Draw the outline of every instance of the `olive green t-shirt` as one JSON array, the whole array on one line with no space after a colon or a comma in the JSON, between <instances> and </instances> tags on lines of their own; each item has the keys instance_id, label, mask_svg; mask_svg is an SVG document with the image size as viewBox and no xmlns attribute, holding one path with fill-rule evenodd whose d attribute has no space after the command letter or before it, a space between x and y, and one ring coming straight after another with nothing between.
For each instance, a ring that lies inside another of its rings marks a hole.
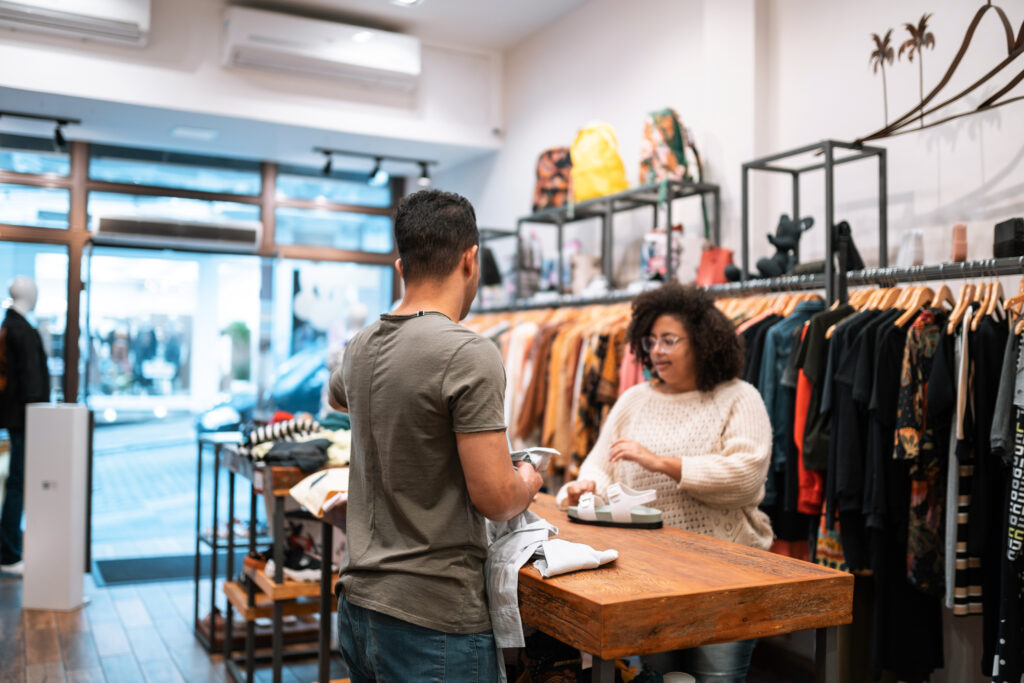
<instances>
[{"instance_id":1,"label":"olive green t-shirt","mask_svg":"<svg viewBox=\"0 0 1024 683\"><path fill-rule=\"evenodd\" d=\"M448 633L475 633L491 630L485 592L483 568L487 552L484 517L472 506L457 449L456 434L504 430L505 375L499 351L493 342L455 323L442 314L430 311L408 316L382 315L380 320L358 333L345 348L342 365L330 378L331 397L350 412L352 437L347 525L347 549L339 585L349 602L424 627Z\"/></svg>"}]
</instances>

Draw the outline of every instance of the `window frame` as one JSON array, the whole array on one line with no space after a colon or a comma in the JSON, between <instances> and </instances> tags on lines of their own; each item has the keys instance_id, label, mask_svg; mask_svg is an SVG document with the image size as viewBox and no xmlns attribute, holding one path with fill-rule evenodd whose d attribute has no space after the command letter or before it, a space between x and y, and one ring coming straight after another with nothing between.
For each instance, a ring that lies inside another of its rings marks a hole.
<instances>
[{"instance_id":1,"label":"window frame","mask_svg":"<svg viewBox=\"0 0 1024 683\"><path fill-rule=\"evenodd\" d=\"M342 204L326 201L276 198L276 183L279 167L275 162L260 162L261 185L259 195L212 192L93 180L89 176L90 144L82 141L70 141L68 147L71 170L67 176L51 174L31 174L0 170L0 183L70 190L68 228L41 228L0 223L0 240L63 245L67 247L69 260L65 355L64 394L66 402L75 402L79 394L79 344L69 340L80 340L80 302L83 289L83 253L90 244L92 235L87 222L88 195L91 191L242 203L259 206L262 229L261 242L254 255L272 258L343 262L392 267L397 257L397 247L393 244L391 253L377 253L309 245L277 245L275 238L275 212L278 207L335 211L389 216L393 221L397 205L405 190L405 180L392 178L389 182L392 203L387 208ZM393 270L392 296L397 296L402 290L398 270ZM288 173L295 173L294 167L286 167ZM338 172L338 177L348 179L347 175Z\"/></svg>"}]
</instances>

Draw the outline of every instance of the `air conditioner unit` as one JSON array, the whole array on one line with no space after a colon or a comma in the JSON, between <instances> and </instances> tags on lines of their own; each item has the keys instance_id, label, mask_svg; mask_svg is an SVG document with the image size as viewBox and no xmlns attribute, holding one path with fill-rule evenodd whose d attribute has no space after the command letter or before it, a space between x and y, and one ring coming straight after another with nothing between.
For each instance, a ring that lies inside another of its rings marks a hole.
<instances>
[{"instance_id":1,"label":"air conditioner unit","mask_svg":"<svg viewBox=\"0 0 1024 683\"><path fill-rule=\"evenodd\" d=\"M352 81L369 86L407 91L413 89L421 72L421 50L419 40L415 37L356 26L240 7L229 7L225 16L223 64Z\"/></svg>"},{"instance_id":2,"label":"air conditioner unit","mask_svg":"<svg viewBox=\"0 0 1024 683\"><path fill-rule=\"evenodd\" d=\"M255 253L260 245L262 225L258 222L207 223L192 221L113 216L95 218L95 228L91 241L96 245L150 248L163 248L190 251L244 253Z\"/></svg>"},{"instance_id":3,"label":"air conditioner unit","mask_svg":"<svg viewBox=\"0 0 1024 683\"><path fill-rule=\"evenodd\" d=\"M143 46L148 40L150 25L150 0L0 0L0 27L12 29L57 34L70 37Z\"/></svg>"}]
</instances>

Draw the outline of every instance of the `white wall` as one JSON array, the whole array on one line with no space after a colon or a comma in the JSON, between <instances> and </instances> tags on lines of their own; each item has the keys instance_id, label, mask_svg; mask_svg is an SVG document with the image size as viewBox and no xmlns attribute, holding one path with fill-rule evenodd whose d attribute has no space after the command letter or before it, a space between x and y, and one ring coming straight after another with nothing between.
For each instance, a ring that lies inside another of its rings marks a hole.
<instances>
[{"instance_id":1,"label":"white wall","mask_svg":"<svg viewBox=\"0 0 1024 683\"><path fill-rule=\"evenodd\" d=\"M926 0L866 0L854 3L772 0L767 5L771 39L772 101L766 115L770 120L769 147L780 151L825 138L851 140L883 127L882 76L873 74L868 61L874 44L869 35L892 29L896 49L909 36L902 24L917 21L924 12L935 12L930 22L937 46L924 54L925 93L938 82L954 56L980 2L937 3ZM951 225L961 220L968 224L969 258L984 258L992 256L992 226L999 220L1024 213L1024 106L1024 102L878 143L889 150L889 239L891 262L904 232L917 227L925 232L925 263L936 263L951 258ZM873 162L854 162L837 173L837 219L849 219L865 261L877 260L877 222L872 208L877 194ZM983 21L970 48L944 95L959 92L1006 56L1006 41L993 11ZM890 120L910 109L918 103L918 63L902 60L887 69ZM823 182L819 175L802 186L805 209L823 224ZM1024 20L1024 0L999 0L1017 32ZM1009 78L997 78L965 99L973 107ZM808 239L807 257L822 258L823 240ZM1018 75L1024 67L1020 58L1006 72L1006 76ZM787 206L781 203L763 219L769 221ZM754 228L755 235L772 228L771 224ZM1024 87L1018 86L1013 94L1024 95ZM817 227L806 236L822 235Z\"/></svg>"},{"instance_id":2,"label":"white wall","mask_svg":"<svg viewBox=\"0 0 1024 683\"><path fill-rule=\"evenodd\" d=\"M501 111L501 54L424 43L422 56L423 74L416 93L390 93L344 85L326 79L221 67L221 30L226 0L153 0L151 42L143 48L80 41L25 32L0 31L0 87L127 104L138 106L307 127L369 140L374 152L396 153L422 143L488 150L500 145ZM120 123L128 130L138 122L127 120ZM88 112L80 117L89 126ZM252 140L256 148L267 141Z\"/></svg>"},{"instance_id":3,"label":"white wall","mask_svg":"<svg viewBox=\"0 0 1024 683\"><path fill-rule=\"evenodd\" d=\"M693 131L708 166L708 179L723 186L723 245L735 250L738 263L740 247L740 164L745 160L827 139L852 140L882 126L882 79L870 71L871 33L893 28L895 48L907 37L903 24L937 8L924 0L896 4L882 0L853 3L782 0L688 1L646 0L640 4L592 0L506 53L505 116L507 135L502 151L438 175L438 184L466 194L477 207L481 225L508 227L529 210L536 157L546 147L571 143L577 129L592 118L608 121L616 128L630 183L635 183L643 114L663 105L673 105ZM902 234L914 228L924 230L926 263L949 259L952 223L969 223L969 258L991 257L992 225L1002 219L1023 213L1024 103L1015 103L996 111L875 143L888 149L890 262L894 262ZM836 176L836 220L850 220L858 247L870 266L878 262L876 165L867 160L838 168ZM774 251L764 235L775 230L780 213L790 211L788 179L758 172L752 179L751 262ZM937 45L924 56L925 89L938 80L955 53L978 4L945 3L930 21ZM957 92L1005 56L1005 41L993 14L989 14L946 93ZM821 172L806 174L801 183L801 213L817 220L801 247L804 260L823 258L824 182ZM917 63L900 62L888 68L890 119L911 108L918 99ZM625 257L625 244L643 234L650 214L619 218L616 224L616 261ZM1024 16L1024 0L1000 2L1018 31ZM1006 79L996 79L966 100L976 105ZM696 214L683 213L686 225L699 226Z\"/></svg>"},{"instance_id":4,"label":"white wall","mask_svg":"<svg viewBox=\"0 0 1024 683\"><path fill-rule=\"evenodd\" d=\"M734 0L728 3L697 0L645 0L641 5L610 0L592 0L510 50L505 56L505 102L506 140L500 152L437 175L437 185L463 193L476 205L481 226L514 227L516 218L530 212L536 157L547 147L571 144L580 126L599 118L615 127L630 184L637 184L640 142L645 113L667 106L674 107L691 130L706 162L706 178L723 185L723 233L728 237L738 226L739 163L753 154L757 144L754 127L756 35L754 0ZM624 259L627 245L642 236L652 221L649 210L616 217L616 262ZM691 230L701 230L699 204L690 200L676 203L676 216ZM567 240L579 236L596 250L597 221L567 231ZM549 249L554 250L553 231L538 228Z\"/></svg>"}]
</instances>

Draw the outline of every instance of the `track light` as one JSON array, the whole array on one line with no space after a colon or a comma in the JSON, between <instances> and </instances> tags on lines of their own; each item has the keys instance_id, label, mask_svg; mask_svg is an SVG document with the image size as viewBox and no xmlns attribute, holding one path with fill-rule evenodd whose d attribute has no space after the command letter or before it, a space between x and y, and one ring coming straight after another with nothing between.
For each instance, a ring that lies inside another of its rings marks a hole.
<instances>
[{"instance_id":1,"label":"track light","mask_svg":"<svg viewBox=\"0 0 1024 683\"><path fill-rule=\"evenodd\" d=\"M375 157L375 165L369 174L368 179L369 184L377 187L386 185L390 178L389 173L381 168L383 159L380 157Z\"/></svg>"},{"instance_id":2,"label":"track light","mask_svg":"<svg viewBox=\"0 0 1024 683\"><path fill-rule=\"evenodd\" d=\"M57 148L62 150L66 145L66 140L62 131L62 126L66 125L66 121L57 121L54 133L54 141Z\"/></svg>"},{"instance_id":3,"label":"track light","mask_svg":"<svg viewBox=\"0 0 1024 683\"><path fill-rule=\"evenodd\" d=\"M0 109L0 118L5 117L18 118L43 121L50 121L55 124L55 128L53 136L55 146L59 151L66 147L67 141L63 134L62 127L69 125L80 125L82 120L64 117L58 118L52 116L22 112L6 111Z\"/></svg>"},{"instance_id":4,"label":"track light","mask_svg":"<svg viewBox=\"0 0 1024 683\"><path fill-rule=\"evenodd\" d=\"M367 184L376 187L382 187L388 185L390 178L390 173L382 167L385 161L419 166L420 172L417 183L421 188L431 185L429 166L438 162L434 161L413 158L385 155L320 147L314 147L313 152L325 155L326 161L322 171L326 175L331 173L333 155L367 159L371 159L375 162L367 177Z\"/></svg>"}]
</instances>

